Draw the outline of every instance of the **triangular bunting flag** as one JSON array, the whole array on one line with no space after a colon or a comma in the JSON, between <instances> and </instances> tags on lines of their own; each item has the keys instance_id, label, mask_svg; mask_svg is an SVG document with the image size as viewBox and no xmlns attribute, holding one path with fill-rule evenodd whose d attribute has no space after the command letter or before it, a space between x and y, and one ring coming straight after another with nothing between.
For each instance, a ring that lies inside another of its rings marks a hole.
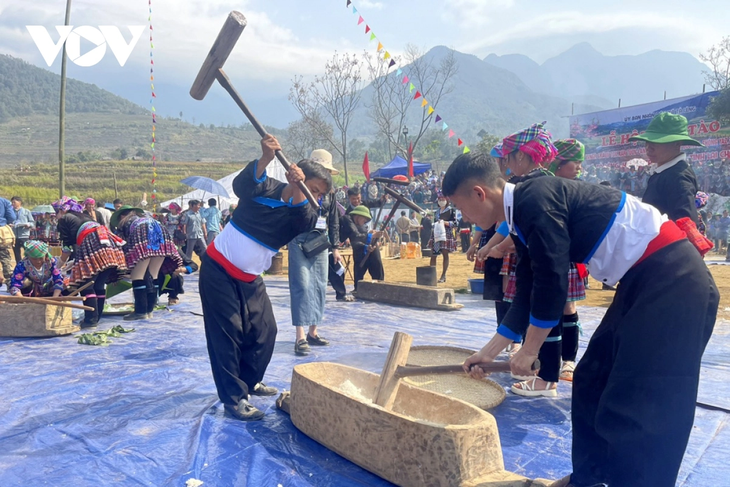
<instances>
[{"instance_id":1,"label":"triangular bunting flag","mask_svg":"<svg viewBox=\"0 0 730 487\"><path fill-rule=\"evenodd\" d=\"M463 142L459 137L458 140L457 145L460 146L464 143Z\"/></svg>"},{"instance_id":2,"label":"triangular bunting flag","mask_svg":"<svg viewBox=\"0 0 730 487\"><path fill-rule=\"evenodd\" d=\"M437 113L435 120L436 123L440 122L442 119Z\"/></svg>"},{"instance_id":3,"label":"triangular bunting flag","mask_svg":"<svg viewBox=\"0 0 730 487\"><path fill-rule=\"evenodd\" d=\"M424 107L428 105L428 103L426 99L424 98L422 102L421 107Z\"/></svg>"},{"instance_id":4,"label":"triangular bunting flag","mask_svg":"<svg viewBox=\"0 0 730 487\"><path fill-rule=\"evenodd\" d=\"M431 105L428 110L428 115L430 115L435 111L433 107Z\"/></svg>"},{"instance_id":5,"label":"triangular bunting flag","mask_svg":"<svg viewBox=\"0 0 730 487\"><path fill-rule=\"evenodd\" d=\"M370 28L367 24L366 27L365 32L366 34L370 32Z\"/></svg>"},{"instance_id":6,"label":"triangular bunting flag","mask_svg":"<svg viewBox=\"0 0 730 487\"><path fill-rule=\"evenodd\" d=\"M374 40L375 38L376 40L376 34L375 36L374 32L371 32L370 41Z\"/></svg>"},{"instance_id":7,"label":"triangular bunting flag","mask_svg":"<svg viewBox=\"0 0 730 487\"><path fill-rule=\"evenodd\" d=\"M414 83L410 83L409 88L409 92L412 92L415 88L416 87L412 84Z\"/></svg>"},{"instance_id":8,"label":"triangular bunting flag","mask_svg":"<svg viewBox=\"0 0 730 487\"><path fill-rule=\"evenodd\" d=\"M451 138L455 135L455 132L454 131L450 129L449 132L449 133L448 137Z\"/></svg>"},{"instance_id":9,"label":"triangular bunting flag","mask_svg":"<svg viewBox=\"0 0 730 487\"><path fill-rule=\"evenodd\" d=\"M408 76L404 76L403 82L404 84L409 82L410 81Z\"/></svg>"},{"instance_id":10,"label":"triangular bunting flag","mask_svg":"<svg viewBox=\"0 0 730 487\"><path fill-rule=\"evenodd\" d=\"M397 73L397 74L399 77L402 73L402 69L400 68L398 68Z\"/></svg>"},{"instance_id":11,"label":"triangular bunting flag","mask_svg":"<svg viewBox=\"0 0 730 487\"><path fill-rule=\"evenodd\" d=\"M349 7L351 4L352 3L351 0L347 0L347 5L345 6Z\"/></svg>"},{"instance_id":12,"label":"triangular bunting flag","mask_svg":"<svg viewBox=\"0 0 730 487\"><path fill-rule=\"evenodd\" d=\"M359 16L358 23L358 25L362 24L364 21L363 17L361 16Z\"/></svg>"},{"instance_id":13,"label":"triangular bunting flag","mask_svg":"<svg viewBox=\"0 0 730 487\"><path fill-rule=\"evenodd\" d=\"M377 52L380 52L384 47L381 42L379 42L377 48Z\"/></svg>"},{"instance_id":14,"label":"triangular bunting flag","mask_svg":"<svg viewBox=\"0 0 730 487\"><path fill-rule=\"evenodd\" d=\"M394 60L392 58L389 64L389 68L393 67L396 64Z\"/></svg>"},{"instance_id":15,"label":"triangular bunting flag","mask_svg":"<svg viewBox=\"0 0 730 487\"><path fill-rule=\"evenodd\" d=\"M445 131L448 127L448 125L444 122L443 121L442 131Z\"/></svg>"},{"instance_id":16,"label":"triangular bunting flag","mask_svg":"<svg viewBox=\"0 0 730 487\"><path fill-rule=\"evenodd\" d=\"M420 98L422 96L420 92L420 91L417 90L415 96L414 95L414 100Z\"/></svg>"},{"instance_id":17,"label":"triangular bunting flag","mask_svg":"<svg viewBox=\"0 0 730 487\"><path fill-rule=\"evenodd\" d=\"M387 50L384 55L384 59L388 59L390 58L390 54Z\"/></svg>"},{"instance_id":18,"label":"triangular bunting flag","mask_svg":"<svg viewBox=\"0 0 730 487\"><path fill-rule=\"evenodd\" d=\"M357 9L353 6L353 14L356 14L357 13Z\"/></svg>"},{"instance_id":19,"label":"triangular bunting flag","mask_svg":"<svg viewBox=\"0 0 730 487\"><path fill-rule=\"evenodd\" d=\"M468 146L465 146L463 150L463 154L466 154L470 152L470 148L469 150Z\"/></svg>"}]
</instances>

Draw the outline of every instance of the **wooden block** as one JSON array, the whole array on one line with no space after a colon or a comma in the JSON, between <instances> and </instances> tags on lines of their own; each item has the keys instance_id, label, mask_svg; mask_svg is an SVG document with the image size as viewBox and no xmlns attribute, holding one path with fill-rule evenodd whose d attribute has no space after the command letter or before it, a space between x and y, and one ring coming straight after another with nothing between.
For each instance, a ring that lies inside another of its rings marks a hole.
<instances>
[{"instance_id":1,"label":"wooden block","mask_svg":"<svg viewBox=\"0 0 730 487\"><path fill-rule=\"evenodd\" d=\"M7 337L46 337L66 335L79 331L79 327L74 325L72 321L72 312L71 308L50 305L25 303L21 304L13 304L5 303L0 305L0 336Z\"/></svg>"},{"instance_id":2,"label":"wooden block","mask_svg":"<svg viewBox=\"0 0 730 487\"><path fill-rule=\"evenodd\" d=\"M314 362L295 366L292 377L290 412L292 421L297 428L321 444L362 467L398 485L410 487L437 486L450 487L465 486L471 481L492 473L503 472L504 466L497 425L492 415L468 403L403 383L399 386L392 410L387 410L370 402L379 381L379 375L339 364L323 362Z\"/></svg>"},{"instance_id":3,"label":"wooden block","mask_svg":"<svg viewBox=\"0 0 730 487\"><path fill-rule=\"evenodd\" d=\"M398 305L448 311L461 309L463 305L456 303L453 289L409 284L391 283L379 281L359 281L356 295L358 299Z\"/></svg>"},{"instance_id":4,"label":"wooden block","mask_svg":"<svg viewBox=\"0 0 730 487\"><path fill-rule=\"evenodd\" d=\"M398 367L406 364L411 345L413 340L412 336L401 332L396 332L394 335L374 396L374 403L387 409L391 409L395 399L400 379L395 377L395 372Z\"/></svg>"}]
</instances>

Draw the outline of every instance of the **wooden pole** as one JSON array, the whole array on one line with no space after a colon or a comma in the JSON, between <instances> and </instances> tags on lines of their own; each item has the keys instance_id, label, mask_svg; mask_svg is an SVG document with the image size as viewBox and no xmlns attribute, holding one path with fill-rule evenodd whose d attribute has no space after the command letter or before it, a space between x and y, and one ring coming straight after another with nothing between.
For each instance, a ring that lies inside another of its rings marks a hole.
<instances>
[{"instance_id":1,"label":"wooden pole","mask_svg":"<svg viewBox=\"0 0 730 487\"><path fill-rule=\"evenodd\" d=\"M381 373L378 385L375 391L374 403L386 409L391 409L396 397L399 383L399 379L395 375L398 366L405 366L412 343L412 336L401 332L395 332L383 369Z\"/></svg>"},{"instance_id":2,"label":"wooden pole","mask_svg":"<svg viewBox=\"0 0 730 487\"><path fill-rule=\"evenodd\" d=\"M67 57L64 43L61 53L62 58L61 65L61 83L60 96L59 119L59 197L62 198L65 193L65 169L64 165L65 149L65 109L66 87L66 69ZM65 18L65 25L68 26L70 22L71 0L67 0Z\"/></svg>"}]
</instances>

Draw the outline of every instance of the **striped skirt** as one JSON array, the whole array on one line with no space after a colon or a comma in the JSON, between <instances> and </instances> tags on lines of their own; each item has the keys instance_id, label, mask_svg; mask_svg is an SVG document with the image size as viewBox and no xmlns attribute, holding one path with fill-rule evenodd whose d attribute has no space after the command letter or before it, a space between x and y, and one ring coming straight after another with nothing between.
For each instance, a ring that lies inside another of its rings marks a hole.
<instances>
[{"instance_id":1,"label":"striped skirt","mask_svg":"<svg viewBox=\"0 0 730 487\"><path fill-rule=\"evenodd\" d=\"M121 246L117 239L103 237L105 244L102 244L99 232L109 232L105 227L99 226L93 231L87 234L75 248L75 258L70 277L69 285L78 285L92 279L96 275L108 269L116 269L120 273L127 270L125 256ZM111 276L109 282L115 282L119 276Z\"/></svg>"}]
</instances>

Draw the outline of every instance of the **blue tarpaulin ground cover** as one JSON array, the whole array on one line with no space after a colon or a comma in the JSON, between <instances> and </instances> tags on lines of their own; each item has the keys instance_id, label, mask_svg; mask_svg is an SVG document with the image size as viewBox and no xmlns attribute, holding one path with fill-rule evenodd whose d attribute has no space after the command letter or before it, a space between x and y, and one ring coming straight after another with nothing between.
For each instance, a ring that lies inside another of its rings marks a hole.
<instances>
[{"instance_id":1,"label":"blue tarpaulin ground cover","mask_svg":"<svg viewBox=\"0 0 730 487\"><path fill-rule=\"evenodd\" d=\"M307 438L293 426L287 414L276 409L273 398L254 397L252 401L267 413L263 422L244 423L228 418L218 402L209 366L202 320L197 288L196 275L188 276L182 302L171 311L158 311L152 321L132 322L138 331L115 338L108 348L78 345L74 336L43 339L0 339L0 486L74 485L183 486L188 479L200 479L207 486L381 486L392 485ZM380 373L394 331L404 331L414 336L414 345L448 345L474 349L483 346L496 329L494 309L475 295L459 295L457 301L466 305L460 312L441 312L361 302L339 303L328 293L326 320L320 332L333 342L305 358L293 355L294 334L289 313L288 285L285 278L266 277L279 328L275 352L265 380L270 385L288 390L293 366L308 361L333 361ZM505 402L491 411L497 420L506 469L529 477L558 478L570 472L570 383L560 382L558 398L520 398L508 392ZM698 487L730 485L730 415L730 323L719 322L704 359L694 428L677 485ZM600 308L579 307L584 330L581 352L605 311ZM118 317L103 318L100 330L120 324L130 327ZM492 376L507 389L513 383L506 374ZM131 301L131 296L122 295L115 299Z\"/></svg>"}]
</instances>

